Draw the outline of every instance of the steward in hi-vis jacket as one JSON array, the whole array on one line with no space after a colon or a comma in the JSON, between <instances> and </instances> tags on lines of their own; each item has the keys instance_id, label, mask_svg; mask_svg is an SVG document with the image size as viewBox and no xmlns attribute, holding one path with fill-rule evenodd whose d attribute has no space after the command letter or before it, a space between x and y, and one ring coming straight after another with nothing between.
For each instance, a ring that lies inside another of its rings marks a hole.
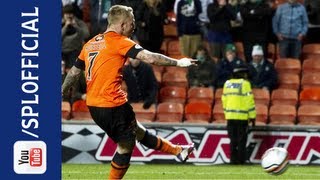
<instances>
[{"instance_id":1,"label":"steward in hi-vis jacket","mask_svg":"<svg viewBox=\"0 0 320 180\"><path fill-rule=\"evenodd\" d=\"M230 139L230 145L231 155L230 164L244 164L246 159L246 148L247 136L248 124L250 120L254 124L256 116L255 105L250 83L247 79L248 75L248 70L246 66L240 66L240 67L233 69L233 78L225 82L223 90L222 101L225 117L227 121L227 125L228 135Z\"/></svg>"}]
</instances>

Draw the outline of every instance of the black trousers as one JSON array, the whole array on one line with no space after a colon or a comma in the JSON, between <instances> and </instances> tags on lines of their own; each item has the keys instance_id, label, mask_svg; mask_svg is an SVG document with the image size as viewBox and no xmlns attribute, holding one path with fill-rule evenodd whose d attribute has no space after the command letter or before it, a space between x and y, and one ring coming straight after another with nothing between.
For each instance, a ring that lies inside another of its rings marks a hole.
<instances>
[{"instance_id":1,"label":"black trousers","mask_svg":"<svg viewBox=\"0 0 320 180\"><path fill-rule=\"evenodd\" d=\"M230 139L230 148L231 154L230 163L233 164L244 164L246 160L246 149L247 137L248 125L248 121L240 120L228 120L227 123L227 127L228 135Z\"/></svg>"}]
</instances>

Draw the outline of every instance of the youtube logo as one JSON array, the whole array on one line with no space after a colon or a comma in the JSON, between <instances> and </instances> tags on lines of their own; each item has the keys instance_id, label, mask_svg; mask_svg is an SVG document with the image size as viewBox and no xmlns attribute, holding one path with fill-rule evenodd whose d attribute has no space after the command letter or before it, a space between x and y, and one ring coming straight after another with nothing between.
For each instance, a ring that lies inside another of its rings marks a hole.
<instances>
[{"instance_id":1,"label":"youtube logo","mask_svg":"<svg viewBox=\"0 0 320 180\"><path fill-rule=\"evenodd\" d=\"M18 174L43 174L46 170L46 144L42 141L17 141L14 145L14 171Z\"/></svg>"}]
</instances>

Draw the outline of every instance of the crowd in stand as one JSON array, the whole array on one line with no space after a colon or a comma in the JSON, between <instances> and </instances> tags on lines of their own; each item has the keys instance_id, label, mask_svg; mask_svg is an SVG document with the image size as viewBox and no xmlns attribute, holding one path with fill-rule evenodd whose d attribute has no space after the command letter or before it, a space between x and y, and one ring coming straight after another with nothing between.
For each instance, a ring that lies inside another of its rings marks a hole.
<instances>
[{"instance_id":1,"label":"crowd in stand","mask_svg":"<svg viewBox=\"0 0 320 180\"><path fill-rule=\"evenodd\" d=\"M224 84L231 76L233 69L241 64L249 68L249 80L253 88L267 89L270 93L278 87L279 76L274 64L274 60L270 59L268 49L269 44L274 44L278 49L279 58L293 58L302 60L301 55L303 45L307 43L320 43L320 0L285 0L280 4L274 0L149 0L62 0L62 60L63 66L62 77L74 63L84 42L98 33L102 33L107 25L106 18L110 7L115 4L131 6L134 10L136 26L135 34L132 38L144 48L154 52L163 52L162 46L166 43L166 39L175 39L179 41L179 50L182 56L191 57L198 60L198 65L187 69L186 77L188 81L188 88L195 87L210 87L214 93L217 88L222 88ZM129 102L143 102L143 108L147 109L154 103L158 103L158 94L161 84L153 72L153 66L130 58L124 70L124 81L128 95ZM85 100L85 75L82 79L63 100L72 103L77 100ZM163 26L168 24L174 25L177 31L177 37L167 37ZM242 42L243 54L239 54L239 49L234 42ZM175 16L168 17L173 12Z\"/></svg>"}]
</instances>

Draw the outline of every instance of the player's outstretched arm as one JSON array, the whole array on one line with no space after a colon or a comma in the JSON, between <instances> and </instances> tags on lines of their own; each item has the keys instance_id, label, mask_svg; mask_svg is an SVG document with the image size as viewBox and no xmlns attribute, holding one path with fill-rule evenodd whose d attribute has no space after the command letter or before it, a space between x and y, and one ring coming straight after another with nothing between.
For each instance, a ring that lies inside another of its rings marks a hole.
<instances>
[{"instance_id":1,"label":"player's outstretched arm","mask_svg":"<svg viewBox=\"0 0 320 180\"><path fill-rule=\"evenodd\" d=\"M162 54L156 53L151 52L147 50L142 50L137 54L136 58L145 62L152 64L166 66L172 66L187 67L195 64L195 60L187 58L183 58L179 60L172 58L169 57Z\"/></svg>"},{"instance_id":2,"label":"player's outstretched arm","mask_svg":"<svg viewBox=\"0 0 320 180\"><path fill-rule=\"evenodd\" d=\"M73 85L79 78L82 70L74 66L68 71L68 73L62 85L62 95L66 94Z\"/></svg>"}]
</instances>

